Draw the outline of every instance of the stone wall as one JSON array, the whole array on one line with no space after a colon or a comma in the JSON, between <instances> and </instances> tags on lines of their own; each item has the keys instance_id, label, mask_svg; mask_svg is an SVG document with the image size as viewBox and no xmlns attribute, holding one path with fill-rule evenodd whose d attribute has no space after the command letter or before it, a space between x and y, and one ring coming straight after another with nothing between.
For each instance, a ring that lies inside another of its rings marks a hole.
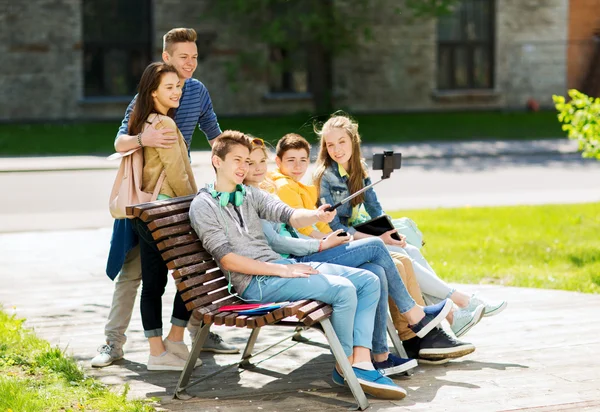
<instances>
[{"instance_id":1,"label":"stone wall","mask_svg":"<svg viewBox=\"0 0 600 412\"><path fill-rule=\"evenodd\" d=\"M551 94L564 94L566 90L567 72L567 49L569 0L497 0L497 44L496 59L497 87L502 95L501 106L523 108L529 98L535 99L543 106L552 107Z\"/></svg>"},{"instance_id":2,"label":"stone wall","mask_svg":"<svg viewBox=\"0 0 600 412\"><path fill-rule=\"evenodd\" d=\"M0 120L39 119L70 119L78 116L78 103L82 94L81 23L80 0L46 0L24 1L0 0L0 53L2 60L0 67Z\"/></svg>"},{"instance_id":3,"label":"stone wall","mask_svg":"<svg viewBox=\"0 0 600 412\"><path fill-rule=\"evenodd\" d=\"M363 43L358 50L338 56L334 61L336 106L355 112L389 112L411 110L435 110L490 107L495 108L522 108L530 97L549 107L552 94L566 92L569 0L496 0L496 32L495 93L489 98L483 99L462 94L441 99L436 92L436 24L434 20L414 22L406 13L391 12L397 8L402 10L402 0L379 0L365 17L373 22L373 40ZM21 2L9 1L0 13L0 50L4 59L0 69L0 120L40 119L121 118L127 101L104 100L92 102L83 98L81 0L30 0ZM253 64L243 66L239 71L233 70L241 53L257 61L265 61L267 46L251 43L248 37L235 32L229 22L217 22L206 9L209 0L184 1L174 0L154 0L154 59L160 59L163 34L174 26L193 27L199 33L200 55L196 76L209 88L218 115L242 115L272 113L291 113L310 110L312 106L308 99L270 99L266 70Z\"/></svg>"}]
</instances>

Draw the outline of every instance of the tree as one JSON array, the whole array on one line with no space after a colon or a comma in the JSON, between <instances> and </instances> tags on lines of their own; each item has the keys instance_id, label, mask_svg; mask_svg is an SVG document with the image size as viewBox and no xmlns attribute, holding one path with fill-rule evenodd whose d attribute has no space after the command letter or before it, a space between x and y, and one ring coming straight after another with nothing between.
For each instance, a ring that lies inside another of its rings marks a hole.
<instances>
[{"instance_id":1,"label":"tree","mask_svg":"<svg viewBox=\"0 0 600 412\"><path fill-rule=\"evenodd\" d=\"M594 98L574 89L570 89L567 93L571 100L567 102L565 97L554 95L553 98L555 106L559 113L558 120L563 124L562 129L567 132L569 138L577 141L583 157L600 159L600 98Z\"/></svg>"},{"instance_id":2,"label":"tree","mask_svg":"<svg viewBox=\"0 0 600 412\"><path fill-rule=\"evenodd\" d=\"M229 23L227 27L235 28L237 32L262 44L282 50L306 50L308 79L313 100L313 109L317 114L330 113L333 106L333 58L337 55L359 49L364 42L374 40L367 16L371 9L381 13L400 13L407 12L417 19L430 19L450 13L461 0L405 0L403 9L397 6L388 11L384 6L392 3L379 0L229 0L214 2L212 11L217 19ZM246 65L250 63L266 67L266 62L257 62L256 55L248 56L241 52L239 64ZM285 56L279 60L278 70L285 70L291 63Z\"/></svg>"}]
</instances>

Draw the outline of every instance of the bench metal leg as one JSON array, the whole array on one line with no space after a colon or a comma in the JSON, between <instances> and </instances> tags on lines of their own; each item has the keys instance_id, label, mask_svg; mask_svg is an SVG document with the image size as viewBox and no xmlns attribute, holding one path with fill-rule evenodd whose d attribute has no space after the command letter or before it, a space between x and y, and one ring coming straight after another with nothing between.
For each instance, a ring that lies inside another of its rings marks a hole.
<instances>
[{"instance_id":1,"label":"bench metal leg","mask_svg":"<svg viewBox=\"0 0 600 412\"><path fill-rule=\"evenodd\" d=\"M325 335L336 360L340 366L347 382L356 401L360 410L364 410L369 407L369 403L357 379L345 353L334 330L330 320L327 318L320 321L322 327Z\"/></svg>"},{"instance_id":2,"label":"bench metal leg","mask_svg":"<svg viewBox=\"0 0 600 412\"><path fill-rule=\"evenodd\" d=\"M194 339L191 352L186 362L184 369L181 374L174 394L174 398L185 400L191 398L185 391L185 388L189 382L190 378L195 366L196 361L198 358L202 348L208 336L211 324L201 324L201 325Z\"/></svg>"},{"instance_id":3,"label":"bench metal leg","mask_svg":"<svg viewBox=\"0 0 600 412\"><path fill-rule=\"evenodd\" d=\"M399 337L392 320L390 315L388 313L387 322L387 328L388 334L391 339L396 352L399 356L404 358L408 358L407 354Z\"/></svg>"},{"instance_id":4,"label":"bench metal leg","mask_svg":"<svg viewBox=\"0 0 600 412\"><path fill-rule=\"evenodd\" d=\"M252 330L252 331L242 355L242 359L238 366L241 368L247 369L253 366L250 361L254 347L256 342L261 328L256 328Z\"/></svg>"},{"instance_id":5,"label":"bench metal leg","mask_svg":"<svg viewBox=\"0 0 600 412\"><path fill-rule=\"evenodd\" d=\"M305 343L309 341L309 339L303 336L301 333L304 329L302 327L298 327L295 329L295 333L292 337L292 341L303 343Z\"/></svg>"}]
</instances>

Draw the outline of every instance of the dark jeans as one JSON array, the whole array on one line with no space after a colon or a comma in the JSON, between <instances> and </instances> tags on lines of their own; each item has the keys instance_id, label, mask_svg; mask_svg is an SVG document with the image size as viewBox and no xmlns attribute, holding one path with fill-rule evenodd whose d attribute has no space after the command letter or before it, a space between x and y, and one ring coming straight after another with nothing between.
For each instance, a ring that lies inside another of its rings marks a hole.
<instances>
[{"instance_id":1,"label":"dark jeans","mask_svg":"<svg viewBox=\"0 0 600 412\"><path fill-rule=\"evenodd\" d=\"M142 288L140 304L142 321L145 335L147 337L162 336L162 299L168 279L168 268L163 260L151 234L144 223L140 219L136 218L132 220L133 229L138 235L140 243L140 254L142 273ZM187 310L178 290L174 299L172 317L171 322L173 325L185 327L190 317L191 312Z\"/></svg>"}]
</instances>

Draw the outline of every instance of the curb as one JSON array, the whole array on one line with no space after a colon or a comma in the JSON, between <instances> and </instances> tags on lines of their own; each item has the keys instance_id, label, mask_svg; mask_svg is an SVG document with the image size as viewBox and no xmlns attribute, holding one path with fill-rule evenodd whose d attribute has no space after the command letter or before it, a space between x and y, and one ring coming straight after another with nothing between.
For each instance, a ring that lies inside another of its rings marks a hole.
<instances>
[{"instance_id":1,"label":"curb","mask_svg":"<svg viewBox=\"0 0 600 412\"><path fill-rule=\"evenodd\" d=\"M484 141L450 142L409 143L390 146L376 145L366 145L362 147L363 156L367 159L371 158L373 154L392 149L396 152L402 152L404 160L425 160L471 158L487 158L507 156L515 157L524 156L560 156L578 154L577 142L564 139L545 139L530 141L502 141L488 142ZM119 167L119 162L106 160L105 156L59 156L51 157L0 158L0 173L23 173L32 172L114 170ZM208 163L210 158L210 151L196 151L191 153L192 167L197 167ZM318 147L313 147L310 158L314 161L317 157Z\"/></svg>"}]
</instances>

